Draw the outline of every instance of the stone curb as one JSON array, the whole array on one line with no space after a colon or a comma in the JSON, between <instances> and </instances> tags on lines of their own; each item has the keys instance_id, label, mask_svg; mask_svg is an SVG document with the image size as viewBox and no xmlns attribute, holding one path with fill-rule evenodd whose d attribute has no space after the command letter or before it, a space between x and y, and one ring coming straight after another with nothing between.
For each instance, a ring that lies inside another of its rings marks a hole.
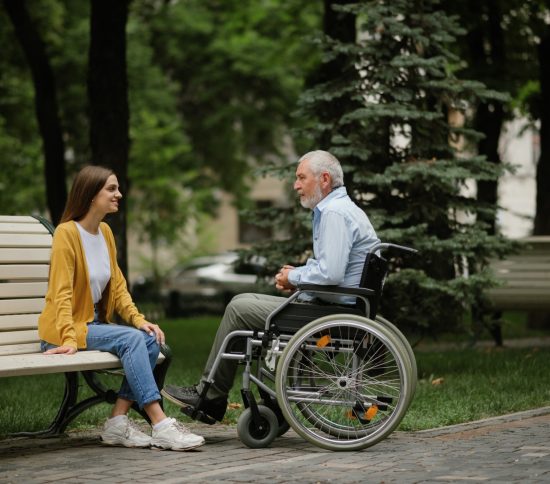
<instances>
[{"instance_id":1,"label":"stone curb","mask_svg":"<svg viewBox=\"0 0 550 484\"><path fill-rule=\"evenodd\" d=\"M501 416L491 417L474 421L430 429L410 432L412 434L418 434L428 436L434 436L466 431L489 426L507 423L526 419L550 414L550 406L549 406L502 415Z\"/></svg>"}]
</instances>

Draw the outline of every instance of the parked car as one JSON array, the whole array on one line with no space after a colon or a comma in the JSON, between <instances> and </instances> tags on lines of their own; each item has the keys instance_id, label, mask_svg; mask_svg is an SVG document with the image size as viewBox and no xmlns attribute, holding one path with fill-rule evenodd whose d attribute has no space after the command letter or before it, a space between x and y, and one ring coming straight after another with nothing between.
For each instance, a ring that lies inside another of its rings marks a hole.
<instances>
[{"instance_id":1,"label":"parked car","mask_svg":"<svg viewBox=\"0 0 550 484\"><path fill-rule=\"evenodd\" d=\"M222 313L230 299L237 294L245 292L271 292L265 281L259 277L265 264L263 259L255 258L248 262L240 262L237 254L232 252L196 258L183 266L174 270L166 279L161 289L161 295L163 299L167 315L172 316L178 316L199 313Z\"/></svg>"}]
</instances>

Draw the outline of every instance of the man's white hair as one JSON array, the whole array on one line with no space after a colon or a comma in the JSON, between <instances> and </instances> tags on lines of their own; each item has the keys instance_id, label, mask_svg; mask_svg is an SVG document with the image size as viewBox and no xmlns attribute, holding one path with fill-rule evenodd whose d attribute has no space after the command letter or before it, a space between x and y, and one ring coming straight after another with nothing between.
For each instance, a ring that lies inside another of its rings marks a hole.
<instances>
[{"instance_id":1,"label":"man's white hair","mask_svg":"<svg viewBox=\"0 0 550 484\"><path fill-rule=\"evenodd\" d=\"M330 175L332 183L331 188L338 188L344 184L342 167L338 159L329 152L321 150L315 150L305 154L299 159L298 164L305 160L309 160L309 166L313 173L317 176L326 171Z\"/></svg>"}]
</instances>

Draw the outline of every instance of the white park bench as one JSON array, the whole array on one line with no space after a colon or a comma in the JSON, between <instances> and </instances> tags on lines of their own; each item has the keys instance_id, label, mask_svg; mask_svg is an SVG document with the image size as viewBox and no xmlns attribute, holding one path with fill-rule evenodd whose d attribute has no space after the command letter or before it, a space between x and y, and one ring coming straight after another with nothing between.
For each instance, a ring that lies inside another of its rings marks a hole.
<instances>
[{"instance_id":1,"label":"white park bench","mask_svg":"<svg viewBox=\"0 0 550 484\"><path fill-rule=\"evenodd\" d=\"M518 253L513 254L502 260L493 261L491 266L502 285L488 290L488 296L496 309L505 310L550 311L550 236L531 236L520 240L521 247Z\"/></svg>"},{"instance_id":2,"label":"white park bench","mask_svg":"<svg viewBox=\"0 0 550 484\"><path fill-rule=\"evenodd\" d=\"M43 308L47 286L53 227L48 221L40 217L20 216L0 216L0 377L14 377L55 373L65 373L65 393L56 417L47 430L33 433L22 433L18 435L57 435L63 433L69 423L85 410L96 404L104 402L114 403L117 391L106 388L97 376L97 372L108 370L120 370L121 362L114 354L98 351L80 351L73 355L42 355L40 347L37 326L38 318ZM164 346L154 373L157 384L161 389L170 363L170 350ZM79 373L94 392L94 396L78 401ZM135 409L145 416L136 405Z\"/></svg>"}]
</instances>

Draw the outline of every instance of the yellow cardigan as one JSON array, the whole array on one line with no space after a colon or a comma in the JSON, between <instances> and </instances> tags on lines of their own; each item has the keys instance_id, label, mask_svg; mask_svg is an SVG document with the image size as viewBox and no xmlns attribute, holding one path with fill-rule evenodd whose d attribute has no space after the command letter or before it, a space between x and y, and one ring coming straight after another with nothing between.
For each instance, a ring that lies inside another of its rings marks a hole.
<instances>
[{"instance_id":1,"label":"yellow cardigan","mask_svg":"<svg viewBox=\"0 0 550 484\"><path fill-rule=\"evenodd\" d=\"M80 349L86 349L87 323L94 319L94 308L86 259L76 222L70 221L61 224L56 228L53 238L48 288L45 305L38 322L39 338L52 344L60 346L68 346ZM127 289L126 281L117 263L115 242L113 234L109 226L103 222L99 225L107 244L110 260L111 278L103 293L103 297L99 304L100 321L112 322L113 312L117 312L123 320L137 328L141 327L146 321L136 308Z\"/></svg>"}]
</instances>

